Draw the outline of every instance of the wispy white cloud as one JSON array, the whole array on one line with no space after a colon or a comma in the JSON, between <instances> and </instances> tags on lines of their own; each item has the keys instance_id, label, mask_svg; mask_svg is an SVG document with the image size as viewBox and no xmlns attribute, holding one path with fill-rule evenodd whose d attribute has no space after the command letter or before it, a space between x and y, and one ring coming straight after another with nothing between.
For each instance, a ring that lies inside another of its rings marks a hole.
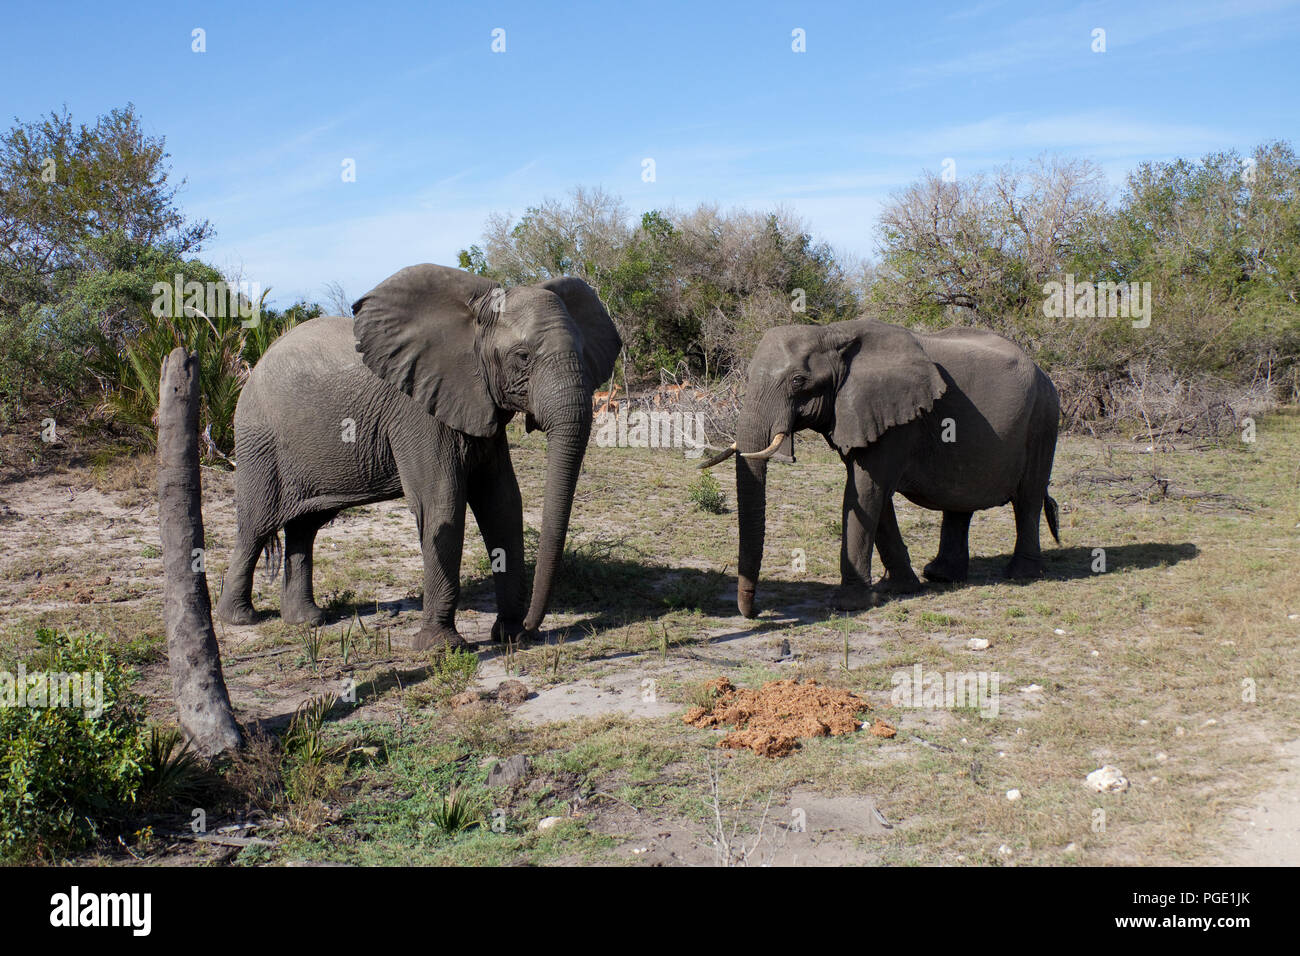
<instances>
[{"instance_id":1,"label":"wispy white cloud","mask_svg":"<svg viewBox=\"0 0 1300 956\"><path fill-rule=\"evenodd\" d=\"M1143 44L1151 56L1176 56L1189 45L1222 47L1267 38L1280 14L1296 14L1300 0L1246 0L1234 3L1201 3L1169 2L1137 6L1117 0L1081 4L1073 10L1050 16L1038 14L1007 21L994 38L956 36L964 52L957 56L914 62L897 81L902 88L945 82L957 77L1013 71L1029 67L1065 69L1076 57L1090 53L1093 28L1106 29L1106 49L1111 53ZM1200 37L1186 36L1157 45L1152 39L1202 30ZM1206 28L1234 21L1233 31L1204 32ZM983 3L964 13L967 18L986 12Z\"/></svg>"}]
</instances>

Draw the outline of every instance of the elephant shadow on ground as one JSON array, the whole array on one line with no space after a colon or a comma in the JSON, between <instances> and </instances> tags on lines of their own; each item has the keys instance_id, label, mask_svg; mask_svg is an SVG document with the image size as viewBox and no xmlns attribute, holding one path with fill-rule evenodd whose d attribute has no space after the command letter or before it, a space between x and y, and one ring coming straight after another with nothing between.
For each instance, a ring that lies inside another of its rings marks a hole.
<instances>
[{"instance_id":1,"label":"elephant shadow on ground","mask_svg":"<svg viewBox=\"0 0 1300 956\"><path fill-rule=\"evenodd\" d=\"M638 624L653 625L677 611L697 611L715 618L737 617L734 572L729 568L718 570L668 566L631 557L569 553L558 575L542 637L544 643L569 643L599 632ZM1135 543L1109 546L1048 548L1044 550L1045 580L1067 581L1095 577L1101 573L1171 566L1196 557L1200 550L1192 543ZM828 582L767 579L760 582L760 606L769 615L726 633L712 636L711 644L753 635L757 630L820 622L844 614L833 606L837 586ZM921 594L994 584L1017 588L1036 582L1008 580L1003 573L1011 555L971 557L969 580L959 585L927 584ZM496 614L495 593L489 575L478 575L465 582L459 607L490 615ZM419 610L422 601L417 597L359 604L354 608L366 625L380 624L401 612ZM331 614L327 623L345 623L354 615L351 607ZM905 602L916 595L887 596L887 603ZM495 645L480 641L475 649L492 654ZM641 651L612 652L610 657L631 656ZM556 622L556 617L570 618L567 623Z\"/></svg>"},{"instance_id":2,"label":"elephant shadow on ground","mask_svg":"<svg viewBox=\"0 0 1300 956\"><path fill-rule=\"evenodd\" d=\"M1039 580L1074 580L1093 577L1109 572L1170 566L1195 558L1200 554L1197 546L1191 543L1155 543L1062 547L1043 549L1044 575ZM999 556L972 557L965 586L1000 582L1016 586L1036 583L1034 579L1014 580L1004 577L1004 569L1012 557L1008 554Z\"/></svg>"},{"instance_id":3,"label":"elephant shadow on ground","mask_svg":"<svg viewBox=\"0 0 1300 956\"><path fill-rule=\"evenodd\" d=\"M589 634L640 623L651 624L678 611L698 611L711 616L727 616L735 611L734 595L735 579L730 569L714 570L685 567L672 567L634 557L575 555L567 553L553 588L547 619L542 624L542 637L548 642L578 640ZM495 614L495 595L490 580L483 578L469 583L462 591L461 607ZM556 623L555 617L578 618L565 624Z\"/></svg>"}]
</instances>

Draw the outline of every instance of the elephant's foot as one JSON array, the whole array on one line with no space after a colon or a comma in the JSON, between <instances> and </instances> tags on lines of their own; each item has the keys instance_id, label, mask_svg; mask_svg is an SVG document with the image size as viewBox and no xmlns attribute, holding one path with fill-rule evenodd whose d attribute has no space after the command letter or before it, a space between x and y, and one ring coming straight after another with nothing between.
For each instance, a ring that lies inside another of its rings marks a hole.
<instances>
[{"instance_id":1,"label":"elephant's foot","mask_svg":"<svg viewBox=\"0 0 1300 956\"><path fill-rule=\"evenodd\" d=\"M737 606L742 616L748 619L754 618L757 613L755 606L755 585L742 580L738 582L737 593Z\"/></svg>"},{"instance_id":2,"label":"elephant's foot","mask_svg":"<svg viewBox=\"0 0 1300 956\"><path fill-rule=\"evenodd\" d=\"M841 585L835 592L831 601L832 608L841 611L860 611L878 607L882 602L881 594L875 589L858 585Z\"/></svg>"},{"instance_id":3,"label":"elephant's foot","mask_svg":"<svg viewBox=\"0 0 1300 956\"><path fill-rule=\"evenodd\" d=\"M538 641L539 634L537 630L530 630L525 628L524 623L520 620L509 621L498 616L493 625L491 632L491 641L496 644L509 644L522 645Z\"/></svg>"},{"instance_id":4,"label":"elephant's foot","mask_svg":"<svg viewBox=\"0 0 1300 956\"><path fill-rule=\"evenodd\" d=\"M313 602L292 602L288 603L282 603L281 618L284 623L293 625L306 624L314 627L318 627L325 623L326 616L325 611Z\"/></svg>"},{"instance_id":5,"label":"elephant's foot","mask_svg":"<svg viewBox=\"0 0 1300 956\"><path fill-rule=\"evenodd\" d=\"M435 656L449 651L469 648L469 644L454 628L440 625L425 625L414 636L411 646L414 651L433 651Z\"/></svg>"},{"instance_id":6,"label":"elephant's foot","mask_svg":"<svg viewBox=\"0 0 1300 956\"><path fill-rule=\"evenodd\" d=\"M1043 577L1044 567L1041 557L1030 557L1014 554L1013 555L1005 570L1006 577L1016 580L1029 580Z\"/></svg>"},{"instance_id":7,"label":"elephant's foot","mask_svg":"<svg viewBox=\"0 0 1300 956\"><path fill-rule=\"evenodd\" d=\"M931 582L947 584L963 583L967 580L968 572L968 562L959 562L945 559L940 555L923 568L923 576Z\"/></svg>"},{"instance_id":8,"label":"elephant's foot","mask_svg":"<svg viewBox=\"0 0 1300 956\"><path fill-rule=\"evenodd\" d=\"M897 595L917 593L925 587L909 567L905 574L896 574L888 572L875 584L876 589L885 593Z\"/></svg>"},{"instance_id":9,"label":"elephant's foot","mask_svg":"<svg viewBox=\"0 0 1300 956\"><path fill-rule=\"evenodd\" d=\"M214 610L215 616L227 624L236 625L250 625L256 623L259 617L258 613L248 599L241 600L223 595Z\"/></svg>"}]
</instances>

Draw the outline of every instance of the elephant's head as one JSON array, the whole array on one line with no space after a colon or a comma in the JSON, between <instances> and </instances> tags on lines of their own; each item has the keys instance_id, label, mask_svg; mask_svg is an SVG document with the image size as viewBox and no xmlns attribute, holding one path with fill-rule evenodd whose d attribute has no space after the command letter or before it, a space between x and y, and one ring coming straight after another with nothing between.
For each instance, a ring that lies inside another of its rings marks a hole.
<instances>
[{"instance_id":1,"label":"elephant's head","mask_svg":"<svg viewBox=\"0 0 1300 956\"><path fill-rule=\"evenodd\" d=\"M910 331L867 319L823 325L796 325L773 328L763 336L749 363L746 392L733 447L703 465L709 467L735 452L739 538L737 603L742 615L753 618L755 589L761 565L765 533L766 474L768 459L778 455L793 461L793 433L806 428L819 432L843 454L874 441L887 429L910 421L931 408L946 387L942 377Z\"/></svg>"},{"instance_id":2,"label":"elephant's head","mask_svg":"<svg viewBox=\"0 0 1300 956\"><path fill-rule=\"evenodd\" d=\"M504 289L496 282L456 269L427 264L402 269L362 298L353 307L358 352L369 369L406 392L445 425L471 436L494 437L517 411L526 414L529 431L537 427L548 433L546 490L531 602L523 627L534 631L544 617L566 537L572 500L591 428L592 391L610 376L622 342L596 291L580 279L563 277L532 286Z\"/></svg>"}]
</instances>

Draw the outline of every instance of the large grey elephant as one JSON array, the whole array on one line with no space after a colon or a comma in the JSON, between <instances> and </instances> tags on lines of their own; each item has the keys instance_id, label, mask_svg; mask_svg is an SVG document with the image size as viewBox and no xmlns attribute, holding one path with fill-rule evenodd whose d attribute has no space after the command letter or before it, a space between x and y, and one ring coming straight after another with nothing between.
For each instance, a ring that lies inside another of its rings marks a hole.
<instances>
[{"instance_id":1,"label":"large grey elephant","mask_svg":"<svg viewBox=\"0 0 1300 956\"><path fill-rule=\"evenodd\" d=\"M793 435L804 428L819 431L840 455L846 468L841 551L841 585L834 604L841 609L859 609L877 604L881 591L908 592L921 588L897 525L892 496L896 491L923 508L943 511L939 551L923 572L931 581L958 582L968 577L968 530L973 511L1012 503L1018 532L1007 575L1019 578L1041 575L1040 515L1045 509L1050 531L1059 543L1057 505L1047 494L1058 430L1059 401L1051 380L1018 346L991 332L963 327L926 335L866 318L821 326L801 325L772 328L762 338L749 365L746 393L733 446L700 466L709 467L735 453L739 529L738 606L743 616L752 617L765 536L766 468L772 456L793 460ZM871 572L872 545L879 551L886 575L873 590Z\"/></svg>"},{"instance_id":2,"label":"large grey elephant","mask_svg":"<svg viewBox=\"0 0 1300 956\"><path fill-rule=\"evenodd\" d=\"M455 624L466 503L472 509L492 561L498 613L492 632L495 640L532 636L544 616L565 542L574 491L588 441L594 387L609 377L622 342L595 290L579 279L566 277L512 290L464 271L428 264L408 267L383 282L353 305L354 318L322 317L298 325L275 342L251 372L235 411L237 543L216 614L229 623L250 623L257 618L250 597L258 554L278 542L277 529L284 528L282 620L320 624L324 617L312 594L312 550L316 532L344 508L406 496L415 516L424 560L424 619L412 645L417 649L464 646ZM526 604L521 496L510 458L504 425L518 412L526 413L527 428L547 431L546 489L531 600Z\"/></svg>"}]
</instances>

